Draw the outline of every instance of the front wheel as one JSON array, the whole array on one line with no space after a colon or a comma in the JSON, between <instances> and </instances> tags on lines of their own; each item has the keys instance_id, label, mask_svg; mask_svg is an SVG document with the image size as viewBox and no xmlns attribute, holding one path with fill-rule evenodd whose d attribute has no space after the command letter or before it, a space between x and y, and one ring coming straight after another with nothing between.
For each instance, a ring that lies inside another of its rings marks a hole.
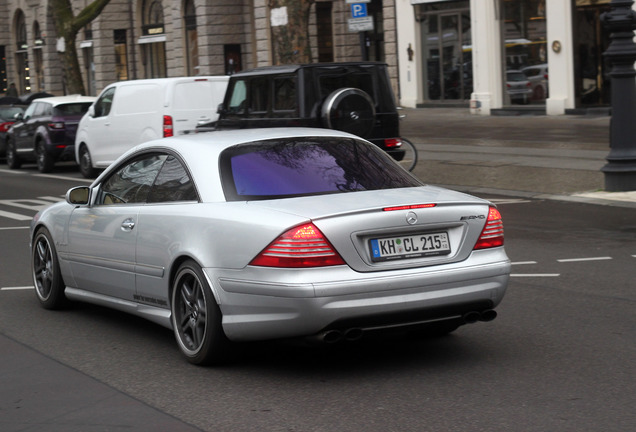
<instances>
[{"instance_id":1,"label":"front wheel","mask_svg":"<svg viewBox=\"0 0 636 432\"><path fill-rule=\"evenodd\" d=\"M8 138L6 149L6 163L10 169L16 169L20 168L22 164L20 159L17 154L16 145L14 141Z\"/></svg>"},{"instance_id":2,"label":"front wheel","mask_svg":"<svg viewBox=\"0 0 636 432\"><path fill-rule=\"evenodd\" d=\"M63 307L68 303L64 293L65 285L61 273L58 259L53 240L48 230L44 228L40 228L37 232L33 241L31 265L34 284L37 297L41 305L47 309L59 309Z\"/></svg>"},{"instance_id":3,"label":"front wheel","mask_svg":"<svg viewBox=\"0 0 636 432\"><path fill-rule=\"evenodd\" d=\"M416 148L414 144L405 138L401 138L402 143L401 148L405 153L403 159L399 163L402 167L408 171L412 171L416 165L418 160L418 153Z\"/></svg>"},{"instance_id":4,"label":"front wheel","mask_svg":"<svg viewBox=\"0 0 636 432\"><path fill-rule=\"evenodd\" d=\"M92 160L88 149L86 145L82 145L79 151L79 169L81 174L86 178L95 178L97 174L97 170L92 166Z\"/></svg>"},{"instance_id":5,"label":"front wheel","mask_svg":"<svg viewBox=\"0 0 636 432\"><path fill-rule=\"evenodd\" d=\"M222 330L221 313L201 268L194 261L188 260L181 265L172 284L171 306L172 318L172 324L178 345L182 353L190 363L198 365L218 364L227 360L230 353L230 343Z\"/></svg>"}]
</instances>

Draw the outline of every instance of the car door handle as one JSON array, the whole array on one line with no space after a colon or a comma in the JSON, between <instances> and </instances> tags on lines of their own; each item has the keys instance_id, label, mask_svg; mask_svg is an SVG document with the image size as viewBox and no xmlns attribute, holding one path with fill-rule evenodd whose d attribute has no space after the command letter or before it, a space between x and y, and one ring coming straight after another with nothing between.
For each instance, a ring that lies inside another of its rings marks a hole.
<instances>
[{"instance_id":1,"label":"car door handle","mask_svg":"<svg viewBox=\"0 0 636 432\"><path fill-rule=\"evenodd\" d=\"M135 223L133 219L129 218L122 222L121 229L124 231L130 231L135 227Z\"/></svg>"}]
</instances>

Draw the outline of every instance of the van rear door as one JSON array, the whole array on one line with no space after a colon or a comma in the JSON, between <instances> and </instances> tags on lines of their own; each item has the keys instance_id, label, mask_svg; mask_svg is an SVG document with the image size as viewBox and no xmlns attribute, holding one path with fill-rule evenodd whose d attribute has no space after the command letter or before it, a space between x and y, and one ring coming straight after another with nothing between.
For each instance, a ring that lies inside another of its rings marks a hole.
<instances>
[{"instance_id":1,"label":"van rear door","mask_svg":"<svg viewBox=\"0 0 636 432\"><path fill-rule=\"evenodd\" d=\"M229 79L227 76L211 76L209 77L194 77L177 80L168 95L169 101L165 115L172 115L174 136L193 132L198 124L212 122L218 120L217 106L223 102Z\"/></svg>"}]
</instances>

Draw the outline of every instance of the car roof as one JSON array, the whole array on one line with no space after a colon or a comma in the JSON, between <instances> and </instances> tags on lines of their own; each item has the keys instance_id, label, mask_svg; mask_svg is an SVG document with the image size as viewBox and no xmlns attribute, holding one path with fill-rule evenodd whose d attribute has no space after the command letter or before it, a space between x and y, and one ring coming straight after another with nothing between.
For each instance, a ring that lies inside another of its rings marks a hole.
<instances>
[{"instance_id":1,"label":"car roof","mask_svg":"<svg viewBox=\"0 0 636 432\"><path fill-rule=\"evenodd\" d=\"M79 103L86 102L93 103L97 98L92 96L72 95L67 96L59 96L49 97L34 99L31 103L40 102L44 102L56 106L61 104L74 103Z\"/></svg>"},{"instance_id":2,"label":"car roof","mask_svg":"<svg viewBox=\"0 0 636 432\"><path fill-rule=\"evenodd\" d=\"M121 158L128 157L141 152L170 150L174 152L185 160L199 187L199 193L203 202L219 202L225 200L222 190L218 173L219 154L227 148L235 145L272 139L314 137L332 137L362 139L354 135L332 129L289 127L284 128L244 129L215 131L184 135L154 140L143 143L126 152ZM115 162L111 167L102 173L95 181L96 184L115 167L119 164Z\"/></svg>"},{"instance_id":3,"label":"car roof","mask_svg":"<svg viewBox=\"0 0 636 432\"><path fill-rule=\"evenodd\" d=\"M289 74L294 73L300 69L319 68L328 68L352 66L386 66L386 63L382 62L375 62L369 61L367 62L342 62L322 63L300 64L291 64L285 65L267 66L250 69L236 73L231 77L237 77L257 75L282 74Z\"/></svg>"}]
</instances>

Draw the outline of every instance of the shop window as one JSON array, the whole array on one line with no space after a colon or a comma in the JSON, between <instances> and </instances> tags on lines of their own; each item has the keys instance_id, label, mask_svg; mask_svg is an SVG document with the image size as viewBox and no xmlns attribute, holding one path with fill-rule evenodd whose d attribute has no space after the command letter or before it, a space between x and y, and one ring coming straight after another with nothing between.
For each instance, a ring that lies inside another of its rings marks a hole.
<instances>
[{"instance_id":1,"label":"shop window","mask_svg":"<svg viewBox=\"0 0 636 432\"><path fill-rule=\"evenodd\" d=\"M121 30L114 30L115 65L116 76L116 80L119 81L128 80L128 65L127 42L127 33L125 29Z\"/></svg>"},{"instance_id":2,"label":"shop window","mask_svg":"<svg viewBox=\"0 0 636 432\"><path fill-rule=\"evenodd\" d=\"M16 85L20 94L31 92L31 86L30 82L31 76L30 71L28 54L27 29L25 21L25 16L22 10L18 10L16 17L16 22L15 33L17 44L17 49L15 54L18 77L18 82Z\"/></svg>"}]
</instances>

